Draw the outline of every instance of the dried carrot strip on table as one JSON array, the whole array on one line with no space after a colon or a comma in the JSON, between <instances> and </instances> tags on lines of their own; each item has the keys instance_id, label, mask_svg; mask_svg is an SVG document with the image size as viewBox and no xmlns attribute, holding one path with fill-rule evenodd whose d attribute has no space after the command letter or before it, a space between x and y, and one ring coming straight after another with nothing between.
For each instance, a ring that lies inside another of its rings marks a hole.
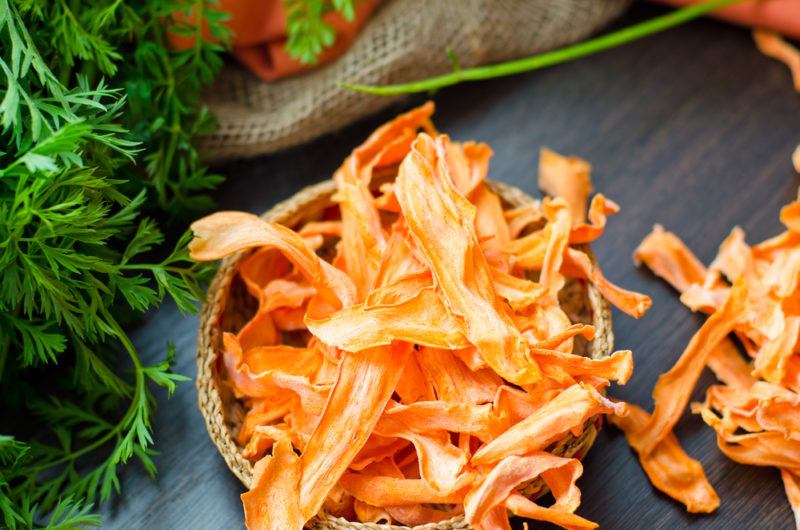
<instances>
[{"instance_id":1,"label":"dried carrot strip on table","mask_svg":"<svg viewBox=\"0 0 800 530\"><path fill-rule=\"evenodd\" d=\"M671 370L660 376L653 391L655 407L650 419L642 429L629 435L630 444L639 451L646 454L652 451L655 447L672 429L688 403L693 389L710 353L733 329L743 316L745 310L746 286L742 283L737 283L732 290L728 300L722 308L711 316L692 339L679 360Z\"/></svg>"},{"instance_id":2,"label":"dried carrot strip on table","mask_svg":"<svg viewBox=\"0 0 800 530\"><path fill-rule=\"evenodd\" d=\"M638 451L641 465L654 487L686 505L687 511L694 513L710 513L718 507L720 502L719 498L707 479L700 463L687 455L680 446L678 441L672 432L668 432L650 452ZM612 423L624 431L634 449L639 445L630 440L632 436L646 428L651 419L648 413L634 405L629 405L629 415L622 417L616 416L609 418Z\"/></svg>"},{"instance_id":3,"label":"dried carrot strip on table","mask_svg":"<svg viewBox=\"0 0 800 530\"><path fill-rule=\"evenodd\" d=\"M797 211L793 202L782 210L781 217L788 231L751 247L746 243L742 229L734 228L722 244L718 254L707 270L677 237L657 226L638 248L634 257L637 262L643 262L682 293L681 299L688 307L714 313L692 341L686 353L700 345L698 338L717 319L716 347L709 343L702 353L690 359L684 354L672 370L661 377L654 391L656 406L653 417L632 407L629 417L611 420L625 431L630 443L639 453L641 463L654 485L687 505L689 511L711 511L719 504L698 463L688 458L680 449L671 430L696 382L702 363L706 363L724 384L707 388L705 403L692 403L692 410L716 431L718 449L735 461L746 464L779 467L784 485L797 520L798 488L796 471L800 466L800 365L797 352L800 341L800 290L798 286L800 271L800 236L792 231ZM746 362L730 338L717 339L733 330L754 360L753 366ZM666 443L672 444L671 454L661 453ZM735 284L731 289L724 283L723 276ZM681 478L694 478L682 486ZM729 318L721 317L729 311Z\"/></svg>"},{"instance_id":4,"label":"dried carrot strip on table","mask_svg":"<svg viewBox=\"0 0 800 530\"><path fill-rule=\"evenodd\" d=\"M487 519L492 517L493 509L502 505L517 485L526 481L540 476L551 488L556 501L551 511L566 513L573 513L580 503L580 492L575 484L584 469L578 460L558 457L544 452L533 452L525 456L508 456L496 464L483 478L479 486L468 493L465 499L465 521L479 528L490 528Z\"/></svg>"}]
</instances>

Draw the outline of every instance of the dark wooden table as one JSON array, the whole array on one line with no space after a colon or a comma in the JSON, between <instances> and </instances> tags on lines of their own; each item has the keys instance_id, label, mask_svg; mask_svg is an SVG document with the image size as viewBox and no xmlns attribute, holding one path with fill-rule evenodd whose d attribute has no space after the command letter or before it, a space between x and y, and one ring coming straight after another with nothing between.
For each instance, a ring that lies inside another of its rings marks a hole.
<instances>
[{"instance_id":1,"label":"dark wooden table","mask_svg":"<svg viewBox=\"0 0 800 530\"><path fill-rule=\"evenodd\" d=\"M656 222L678 233L706 263L734 224L742 226L754 242L779 232L778 209L796 195L800 179L791 168L790 154L800 140L800 96L794 93L785 67L757 53L748 31L706 19L626 47L542 72L451 88L436 94L436 125L456 139L474 139L489 142L495 153L489 175L534 193L539 146L582 156L593 164L595 187L621 204L623 212L611 220L608 234L594 246L600 263L611 280L653 296L655 306L640 322L615 313L616 347L634 350L636 370L627 386L611 389L613 396L651 407L650 392L659 374L671 366L702 320L685 309L668 286L632 265L632 250ZM580 513L605 528L791 528L792 518L777 471L733 464L717 451L711 429L687 412L675 431L687 452L701 460L723 503L712 516L694 516L650 486L622 435L606 427L585 462ZM160 477L153 483L136 464L124 471L122 497L106 506L109 527L132 529L241 529L243 518L239 495L243 490L208 439L192 384L182 384L171 401L162 400L155 422ZM328 178L344 156L378 125L419 98L339 133L279 155L235 162L218 168L229 177L218 200L221 208L261 212L304 186ZM193 375L197 318L182 318L174 306L167 304L134 334L136 343L146 359L161 359L168 339L178 347L177 371ZM620 23L627 23L660 13L661 9L638 5ZM714 378L705 373L695 395L699 398Z\"/></svg>"}]
</instances>

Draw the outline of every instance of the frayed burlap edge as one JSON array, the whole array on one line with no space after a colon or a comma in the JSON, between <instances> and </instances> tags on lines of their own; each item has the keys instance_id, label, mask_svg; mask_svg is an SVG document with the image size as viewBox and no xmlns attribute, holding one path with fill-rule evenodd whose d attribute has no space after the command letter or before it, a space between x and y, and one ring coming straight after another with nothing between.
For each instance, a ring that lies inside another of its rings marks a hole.
<instances>
[{"instance_id":1,"label":"frayed burlap edge","mask_svg":"<svg viewBox=\"0 0 800 530\"><path fill-rule=\"evenodd\" d=\"M230 470L248 489L251 485L253 466L242 454L242 448L236 444L230 427L225 418L223 400L217 377L217 353L220 349L222 333L219 323L224 312L229 289L241 262L250 253L245 251L224 259L208 290L206 301L201 311L197 348L197 385L199 406L212 442L216 445ZM610 355L613 349L613 336L610 306L591 284L570 280L564 290L566 297L561 297L562 306L569 313L588 316L596 330L595 339L588 344L587 354L594 358L601 358ZM305 188L285 201L279 203L262 216L265 220L278 222L293 227L305 219L313 219L326 207L331 205L330 199L335 189L334 181L326 181ZM600 417L589 419L580 437L569 434L548 450L554 454L569 457L582 458L595 440L600 423ZM407 526L353 522L326 514L321 514L308 523L308 528L319 530L410 530ZM518 207L535 200L518 188L497 182L488 182L491 189L499 194L507 207ZM453 530L470 528L461 515L450 520L413 527L413 530ZM519 490L533 499L548 492L540 478L522 486ZM588 247L580 247L593 258Z\"/></svg>"}]
</instances>

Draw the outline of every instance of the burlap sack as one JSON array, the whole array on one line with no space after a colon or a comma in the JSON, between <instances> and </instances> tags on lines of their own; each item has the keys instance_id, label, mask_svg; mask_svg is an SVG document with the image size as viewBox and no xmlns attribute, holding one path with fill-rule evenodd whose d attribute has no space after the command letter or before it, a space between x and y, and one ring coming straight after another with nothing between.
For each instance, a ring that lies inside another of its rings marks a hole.
<instances>
[{"instance_id":1,"label":"burlap sack","mask_svg":"<svg viewBox=\"0 0 800 530\"><path fill-rule=\"evenodd\" d=\"M300 76L275 82L264 82L237 65L228 65L204 97L219 121L219 129L205 140L204 149L213 160L265 154L296 145L333 131L386 107L399 98L364 95L336 87L338 81L368 84L386 84L420 79L447 72L452 68L445 50L452 46L463 68L517 58L555 48L587 37L622 12L631 0L385 0L349 51L334 63Z\"/></svg>"}]
</instances>

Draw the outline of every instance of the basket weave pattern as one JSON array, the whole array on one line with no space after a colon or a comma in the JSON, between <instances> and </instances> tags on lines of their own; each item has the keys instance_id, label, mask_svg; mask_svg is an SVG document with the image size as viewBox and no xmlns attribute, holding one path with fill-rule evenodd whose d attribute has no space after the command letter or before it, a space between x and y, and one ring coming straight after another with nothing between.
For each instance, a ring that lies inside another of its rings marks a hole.
<instances>
[{"instance_id":1,"label":"basket weave pattern","mask_svg":"<svg viewBox=\"0 0 800 530\"><path fill-rule=\"evenodd\" d=\"M211 439L218 449L230 469L248 489L252 481L253 464L243 456L243 449L234 441L234 433L242 413L242 407L229 390L219 383L218 355L222 347L222 332L237 331L247 320L242 314L240 298L232 288L240 264L250 253L245 251L224 259L209 289L201 314L197 346L197 385L199 406ZM613 349L613 336L610 309L607 302L593 286L581 281L569 280L559 296L562 307L573 322L589 322L596 328L595 339L590 342L576 340L576 352L595 358L609 356ZM272 208L261 217L293 228L301 222L316 219L321 211L332 204L331 197L335 190L334 182L326 181L306 188ZM582 458L594 442L600 423L600 417L589 420L580 436L567 435L548 450L560 456ZM408 530L407 526L353 522L326 514L321 514L307 524L310 529L329 530ZM501 197L505 207L512 208L522 206L535 200L517 188L494 182L487 182L491 189ZM470 528L461 515L449 520L412 527L415 530L450 530ZM548 492L541 479L535 479L519 489L528 497L535 498ZM589 248L581 248L588 253Z\"/></svg>"}]
</instances>

